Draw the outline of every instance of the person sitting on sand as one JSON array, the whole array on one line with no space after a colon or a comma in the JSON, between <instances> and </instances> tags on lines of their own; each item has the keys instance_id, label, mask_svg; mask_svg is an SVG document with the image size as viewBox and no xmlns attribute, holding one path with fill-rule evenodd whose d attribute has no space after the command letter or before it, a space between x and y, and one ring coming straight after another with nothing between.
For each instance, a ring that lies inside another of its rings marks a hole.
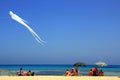
<instances>
[{"instance_id":1,"label":"person sitting on sand","mask_svg":"<svg viewBox=\"0 0 120 80\"><path fill-rule=\"evenodd\" d=\"M93 76L98 76L98 69L96 68L92 68Z\"/></svg>"},{"instance_id":2,"label":"person sitting on sand","mask_svg":"<svg viewBox=\"0 0 120 80\"><path fill-rule=\"evenodd\" d=\"M77 74L74 68L73 69L72 67L71 76L77 76Z\"/></svg>"},{"instance_id":3,"label":"person sitting on sand","mask_svg":"<svg viewBox=\"0 0 120 80\"><path fill-rule=\"evenodd\" d=\"M30 69L27 73L27 76L31 76L31 71Z\"/></svg>"},{"instance_id":4,"label":"person sitting on sand","mask_svg":"<svg viewBox=\"0 0 120 80\"><path fill-rule=\"evenodd\" d=\"M20 71L18 75L19 76L23 76L23 72L21 67L20 70Z\"/></svg>"},{"instance_id":5,"label":"person sitting on sand","mask_svg":"<svg viewBox=\"0 0 120 80\"><path fill-rule=\"evenodd\" d=\"M65 75L66 76L71 76L71 74L70 70L67 69Z\"/></svg>"},{"instance_id":6,"label":"person sitting on sand","mask_svg":"<svg viewBox=\"0 0 120 80\"><path fill-rule=\"evenodd\" d=\"M23 72L23 76L27 76L27 72Z\"/></svg>"},{"instance_id":7,"label":"person sitting on sand","mask_svg":"<svg viewBox=\"0 0 120 80\"><path fill-rule=\"evenodd\" d=\"M101 70L103 69L101 69L98 74L100 76L104 76L104 72Z\"/></svg>"},{"instance_id":8,"label":"person sitting on sand","mask_svg":"<svg viewBox=\"0 0 120 80\"><path fill-rule=\"evenodd\" d=\"M92 69L91 69L88 74L89 76L93 76L93 74Z\"/></svg>"},{"instance_id":9,"label":"person sitting on sand","mask_svg":"<svg viewBox=\"0 0 120 80\"><path fill-rule=\"evenodd\" d=\"M34 76L35 74L35 72L33 72L32 71L31 76Z\"/></svg>"}]
</instances>

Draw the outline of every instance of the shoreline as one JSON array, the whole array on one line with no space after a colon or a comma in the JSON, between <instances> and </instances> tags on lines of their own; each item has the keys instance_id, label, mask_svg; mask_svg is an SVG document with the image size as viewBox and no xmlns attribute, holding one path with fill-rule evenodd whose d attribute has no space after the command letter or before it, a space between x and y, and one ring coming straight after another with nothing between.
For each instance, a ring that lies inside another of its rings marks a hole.
<instances>
[{"instance_id":1,"label":"shoreline","mask_svg":"<svg viewBox=\"0 0 120 80\"><path fill-rule=\"evenodd\" d=\"M6 76L8 75L13 76L20 72L20 68L23 68L23 70L21 71L25 72L29 72L27 71L31 70L31 72L36 72L34 73L38 76L45 76L43 75L48 76L61 76L65 75L65 73L67 69L71 71L73 67L75 70L75 67L71 65L28 65L30 66L26 65L20 65L22 66L18 65L0 65L0 76ZM120 66L116 66L110 65L106 67L102 67L103 72L104 70L104 75L107 76L120 76ZM91 66L83 67L79 67L80 74L82 74L84 76L88 76L89 73L91 68L95 67L99 69L101 68L99 68L94 65Z\"/></svg>"},{"instance_id":2,"label":"shoreline","mask_svg":"<svg viewBox=\"0 0 120 80\"><path fill-rule=\"evenodd\" d=\"M0 76L0 80L120 80L120 76Z\"/></svg>"}]
</instances>

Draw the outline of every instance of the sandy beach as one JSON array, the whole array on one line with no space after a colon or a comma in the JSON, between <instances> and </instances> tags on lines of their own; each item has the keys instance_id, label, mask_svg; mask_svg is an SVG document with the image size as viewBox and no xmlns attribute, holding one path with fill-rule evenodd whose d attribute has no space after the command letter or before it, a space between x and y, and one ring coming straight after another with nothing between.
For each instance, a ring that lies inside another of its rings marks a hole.
<instances>
[{"instance_id":1,"label":"sandy beach","mask_svg":"<svg viewBox=\"0 0 120 80\"><path fill-rule=\"evenodd\" d=\"M120 77L116 76L100 76L102 77L99 76L95 77L91 76L93 77L87 76L0 76L0 80L120 80Z\"/></svg>"}]
</instances>

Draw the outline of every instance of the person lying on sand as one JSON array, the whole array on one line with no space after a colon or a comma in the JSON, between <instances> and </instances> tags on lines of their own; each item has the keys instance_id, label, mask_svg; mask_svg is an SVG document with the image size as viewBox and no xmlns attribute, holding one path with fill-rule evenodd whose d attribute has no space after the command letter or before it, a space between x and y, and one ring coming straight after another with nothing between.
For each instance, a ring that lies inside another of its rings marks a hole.
<instances>
[{"instance_id":1,"label":"person lying on sand","mask_svg":"<svg viewBox=\"0 0 120 80\"><path fill-rule=\"evenodd\" d=\"M65 75L66 76L71 76L71 74L70 70L67 69Z\"/></svg>"}]
</instances>

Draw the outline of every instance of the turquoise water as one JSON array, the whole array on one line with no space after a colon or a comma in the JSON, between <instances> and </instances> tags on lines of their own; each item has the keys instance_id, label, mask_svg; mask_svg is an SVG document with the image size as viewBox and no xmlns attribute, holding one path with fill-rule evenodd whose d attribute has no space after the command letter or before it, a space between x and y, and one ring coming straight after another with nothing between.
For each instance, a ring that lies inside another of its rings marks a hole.
<instances>
[{"instance_id":1,"label":"turquoise water","mask_svg":"<svg viewBox=\"0 0 120 80\"><path fill-rule=\"evenodd\" d=\"M22 68L23 68L23 71L26 71L31 70L31 71L36 73L36 75L54 75L61 76L65 74L66 69L72 70L70 69L75 68L74 66L70 65L0 65L0 75L15 75L18 71L19 73L19 69ZM120 76L120 65L108 65L110 66L102 67L103 72L104 70L104 75L107 76ZM87 67L79 67L79 69L80 73L84 75L88 75L89 70L93 67L98 67L96 68L101 69L100 67L92 65L88 65Z\"/></svg>"}]
</instances>

